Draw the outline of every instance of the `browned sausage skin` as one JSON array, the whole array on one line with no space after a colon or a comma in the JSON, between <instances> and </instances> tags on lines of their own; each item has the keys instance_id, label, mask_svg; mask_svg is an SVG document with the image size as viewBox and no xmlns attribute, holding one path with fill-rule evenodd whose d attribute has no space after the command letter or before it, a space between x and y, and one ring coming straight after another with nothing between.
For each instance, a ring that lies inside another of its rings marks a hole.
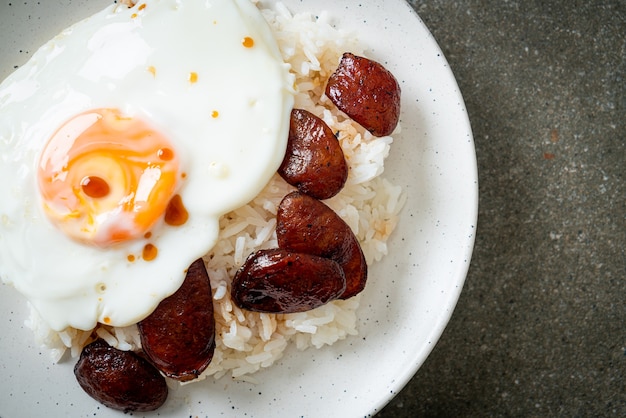
<instances>
[{"instance_id":1,"label":"browned sausage skin","mask_svg":"<svg viewBox=\"0 0 626 418\"><path fill-rule=\"evenodd\" d=\"M358 240L348 225L330 208L318 200L297 191L285 196L278 207L276 232L279 247L292 251L311 254L331 259L336 262L343 268L346 280L346 288L339 298L344 299L350 298L363 290L367 279L367 264Z\"/></svg>"},{"instance_id":2,"label":"browned sausage skin","mask_svg":"<svg viewBox=\"0 0 626 418\"><path fill-rule=\"evenodd\" d=\"M129 412L134 411L141 412L157 410L165 401L168 394L168 389L164 378L155 367L146 360L133 352L120 350L110 346L104 340L97 340L84 348L74 369L75 375L79 384L87 394L109 408Z\"/></svg>"},{"instance_id":3,"label":"browned sausage skin","mask_svg":"<svg viewBox=\"0 0 626 418\"><path fill-rule=\"evenodd\" d=\"M346 286L344 273L339 264L329 259L307 254L295 253L282 249L271 249L269 250L260 250L250 255L233 279L231 293L233 301L241 308L253 311L273 313L293 313L307 311L318 307L335 299L342 294Z\"/></svg>"},{"instance_id":4,"label":"browned sausage skin","mask_svg":"<svg viewBox=\"0 0 626 418\"><path fill-rule=\"evenodd\" d=\"M399 84L393 75L379 63L350 53L344 53L337 69L328 80L325 93L338 108L377 137L390 135L398 124L400 113L400 104L401 92Z\"/></svg>"},{"instance_id":5,"label":"browned sausage skin","mask_svg":"<svg viewBox=\"0 0 626 418\"><path fill-rule=\"evenodd\" d=\"M308 111L301 109L294 109L291 113L287 148L284 160L278 170L279 174L290 184L296 187L302 192L321 200L330 198L337 194L343 187L348 177L348 168L342 149L333 132L323 120Z\"/></svg>"},{"instance_id":6,"label":"browned sausage skin","mask_svg":"<svg viewBox=\"0 0 626 418\"><path fill-rule=\"evenodd\" d=\"M207 368L213 356L215 347L215 327L212 296L209 277L202 259L198 259L189 267L183 284L175 293L161 302L153 313L138 324L143 350L151 361L167 376L182 381L188 381L195 378Z\"/></svg>"}]
</instances>

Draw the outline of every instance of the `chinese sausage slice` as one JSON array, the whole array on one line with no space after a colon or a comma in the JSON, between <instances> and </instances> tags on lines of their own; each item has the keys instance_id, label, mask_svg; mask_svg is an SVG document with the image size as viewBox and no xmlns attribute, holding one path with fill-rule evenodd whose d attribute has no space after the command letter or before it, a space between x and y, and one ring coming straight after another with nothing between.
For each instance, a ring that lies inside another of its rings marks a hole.
<instances>
[{"instance_id":1,"label":"chinese sausage slice","mask_svg":"<svg viewBox=\"0 0 626 418\"><path fill-rule=\"evenodd\" d=\"M346 288L339 298L347 299L359 293L364 289L367 278L367 264L359 242L349 226L328 206L314 198L296 191L285 196L278 207L276 232L279 247L292 251L310 254L330 259L338 263L344 271L346 282Z\"/></svg>"},{"instance_id":2,"label":"chinese sausage slice","mask_svg":"<svg viewBox=\"0 0 626 418\"><path fill-rule=\"evenodd\" d=\"M348 177L348 167L341 147L333 132L323 120L310 112L302 109L293 109L291 113L288 141L285 157L278 171L282 178L302 192L321 200L327 199L337 194L343 187Z\"/></svg>"},{"instance_id":3,"label":"chinese sausage slice","mask_svg":"<svg viewBox=\"0 0 626 418\"><path fill-rule=\"evenodd\" d=\"M325 92L328 97L339 109L374 135L379 137L391 134L399 123L401 90L395 76L379 63L350 53L344 53L337 69L331 76L328 81Z\"/></svg>"},{"instance_id":4,"label":"chinese sausage slice","mask_svg":"<svg viewBox=\"0 0 626 418\"><path fill-rule=\"evenodd\" d=\"M140 412L157 410L165 401L168 394L168 389L164 378L152 364L132 351L123 351L110 346L103 340L99 339L91 343L84 348L74 369L75 376L82 389L90 396L109 408L129 412L133 411Z\"/></svg>"},{"instance_id":5,"label":"chinese sausage slice","mask_svg":"<svg viewBox=\"0 0 626 418\"><path fill-rule=\"evenodd\" d=\"M215 345L215 327L212 295L209 277L202 259L198 259L189 267L184 281L180 288L172 295L162 301L151 315L138 323L142 347L149 359L168 377L181 381L188 381L196 378L204 371L211 361L214 353Z\"/></svg>"},{"instance_id":6,"label":"chinese sausage slice","mask_svg":"<svg viewBox=\"0 0 626 418\"><path fill-rule=\"evenodd\" d=\"M293 252L278 248L258 251L249 256L242 267L237 272L233 280L231 293L233 300L237 306L251 311L273 313L291 313L302 312L314 309L340 296L345 289L346 283L344 273L338 263L329 259L308 254Z\"/></svg>"}]
</instances>

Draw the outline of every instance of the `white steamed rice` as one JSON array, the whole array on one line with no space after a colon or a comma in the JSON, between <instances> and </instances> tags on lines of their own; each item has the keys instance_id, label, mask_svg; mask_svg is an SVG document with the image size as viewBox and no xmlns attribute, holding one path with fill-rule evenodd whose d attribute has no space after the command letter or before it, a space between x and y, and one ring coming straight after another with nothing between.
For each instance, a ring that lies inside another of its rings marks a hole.
<instances>
[{"instance_id":1,"label":"white steamed rice","mask_svg":"<svg viewBox=\"0 0 626 418\"><path fill-rule=\"evenodd\" d=\"M294 189L276 174L262 192L250 203L224 216L220 223L221 231L218 243L204 258L212 284L216 326L216 348L213 360L201 378L212 376L216 379L228 374L235 379L254 381L250 374L274 364L291 343L301 350L311 347L319 348L357 334L357 318L360 294L348 300L338 300L308 312L293 314L267 314L244 311L235 306L230 299L230 282L236 271L249 254L259 249L277 247L275 228L277 207L283 197ZM350 168L346 186L337 196L325 201L354 231L362 246L368 265L380 260L387 252L386 241L396 226L398 214L405 200L401 190L381 177L393 137L375 138L336 109L323 94L326 81L337 65L342 54L348 51L358 55L365 55L354 35L333 28L329 15L291 14L283 4L277 3L270 9L261 10L272 27L285 61L291 64L292 70L296 75L297 93L294 106L310 111L323 119L337 135ZM76 358L83 347L97 336L123 350L139 350L141 345L136 326L117 328L101 325L92 332L69 329L59 332L52 331L31 306L31 316L25 323L34 331L37 342L49 349L53 359L56 363L67 353Z\"/></svg>"}]
</instances>

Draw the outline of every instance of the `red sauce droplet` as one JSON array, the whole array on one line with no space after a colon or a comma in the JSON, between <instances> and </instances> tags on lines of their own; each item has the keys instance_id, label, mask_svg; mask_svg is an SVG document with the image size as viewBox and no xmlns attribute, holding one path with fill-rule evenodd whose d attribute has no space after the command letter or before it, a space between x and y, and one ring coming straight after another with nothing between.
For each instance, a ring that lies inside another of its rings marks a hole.
<instances>
[{"instance_id":1,"label":"red sauce droplet","mask_svg":"<svg viewBox=\"0 0 626 418\"><path fill-rule=\"evenodd\" d=\"M99 177L95 176L90 176L83 178L80 185L84 193L88 196L92 198L102 198L107 196L110 192L110 188L107 182L103 179Z\"/></svg>"},{"instance_id":2,"label":"red sauce droplet","mask_svg":"<svg viewBox=\"0 0 626 418\"><path fill-rule=\"evenodd\" d=\"M150 232L146 232L148 233L144 234L144 238L148 239L152 237L152 233Z\"/></svg>"},{"instance_id":3,"label":"red sauce droplet","mask_svg":"<svg viewBox=\"0 0 626 418\"><path fill-rule=\"evenodd\" d=\"M142 255L142 256L145 261L150 261L154 260L157 257L158 253L158 249L152 244L146 244L143 250Z\"/></svg>"},{"instance_id":4,"label":"red sauce droplet","mask_svg":"<svg viewBox=\"0 0 626 418\"><path fill-rule=\"evenodd\" d=\"M157 154L158 154L159 159L163 161L171 161L174 157L174 153L171 149L167 148L161 148L163 149L159 149Z\"/></svg>"},{"instance_id":5,"label":"red sauce droplet","mask_svg":"<svg viewBox=\"0 0 626 418\"><path fill-rule=\"evenodd\" d=\"M247 48L252 48L254 45L254 39L250 37L245 37L242 42L243 46Z\"/></svg>"},{"instance_id":6,"label":"red sauce droplet","mask_svg":"<svg viewBox=\"0 0 626 418\"><path fill-rule=\"evenodd\" d=\"M165 214L165 221L168 225L175 226L180 226L186 223L189 217L189 215L182 201L181 195L175 195L170 201L166 209Z\"/></svg>"},{"instance_id":7,"label":"red sauce droplet","mask_svg":"<svg viewBox=\"0 0 626 418\"><path fill-rule=\"evenodd\" d=\"M111 319L108 317L104 317L103 320L105 324L109 324L111 323Z\"/></svg>"},{"instance_id":8,"label":"red sauce droplet","mask_svg":"<svg viewBox=\"0 0 626 418\"><path fill-rule=\"evenodd\" d=\"M144 3L145 4L141 4L138 8L138 10L142 10L146 8L146 4Z\"/></svg>"},{"instance_id":9,"label":"red sauce droplet","mask_svg":"<svg viewBox=\"0 0 626 418\"><path fill-rule=\"evenodd\" d=\"M127 256L127 260L132 263L133 262L135 261L135 256L131 254Z\"/></svg>"}]
</instances>

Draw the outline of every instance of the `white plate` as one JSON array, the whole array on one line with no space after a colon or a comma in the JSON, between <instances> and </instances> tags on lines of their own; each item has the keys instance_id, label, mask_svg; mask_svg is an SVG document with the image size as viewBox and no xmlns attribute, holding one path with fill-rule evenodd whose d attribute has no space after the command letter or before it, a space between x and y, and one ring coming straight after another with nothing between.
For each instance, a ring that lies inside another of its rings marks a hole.
<instances>
[{"instance_id":1,"label":"white plate","mask_svg":"<svg viewBox=\"0 0 626 418\"><path fill-rule=\"evenodd\" d=\"M269 370L255 375L262 383L255 385L234 382L227 379L187 386L172 393L164 407L158 411L158 416L317 417L360 417L376 413L404 386L427 357L447 324L462 288L471 257L477 214L478 191L476 162L472 134L463 100L448 64L429 31L404 0L377 2L338 2L334 0L284 0L290 10L329 11L339 27L358 30L371 57L383 63L397 76L402 88L402 134L397 137L386 165L385 177L404 188L409 197L398 227L391 240L389 256L372 268L360 311L360 335L321 350L289 351L283 359ZM73 360L52 366L47 354L34 345L32 335L22 324L28 313L24 301L11 287L0 285L0 416L6 418L21 416L124 416L97 404L78 387L72 374ZM0 2L0 79L6 77L16 65L24 63L40 45L70 24L111 4L109 0L57 0L42 2Z\"/></svg>"}]
</instances>

